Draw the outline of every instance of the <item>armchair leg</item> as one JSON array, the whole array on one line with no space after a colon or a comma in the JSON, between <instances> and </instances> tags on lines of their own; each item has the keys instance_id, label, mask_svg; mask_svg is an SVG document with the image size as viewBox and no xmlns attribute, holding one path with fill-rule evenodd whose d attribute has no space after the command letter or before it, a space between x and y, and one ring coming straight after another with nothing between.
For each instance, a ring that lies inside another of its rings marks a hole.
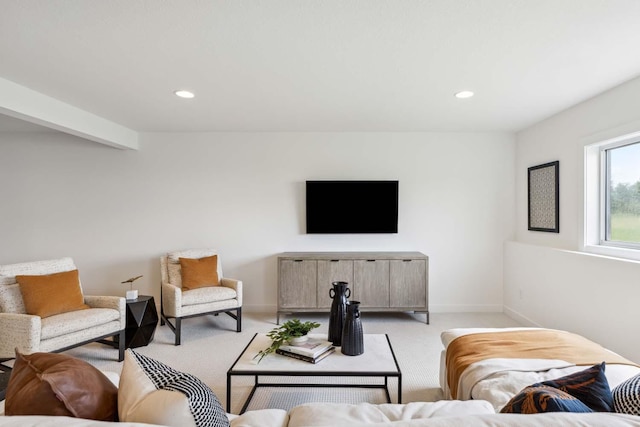
<instances>
[{"instance_id":1,"label":"armchair leg","mask_svg":"<svg viewBox=\"0 0 640 427\"><path fill-rule=\"evenodd\" d=\"M175 336L175 346L177 346L181 344L181 318L175 318L175 332L174 330Z\"/></svg>"},{"instance_id":2,"label":"armchair leg","mask_svg":"<svg viewBox=\"0 0 640 427\"><path fill-rule=\"evenodd\" d=\"M124 360L125 346L125 330L121 330L119 333L119 352L118 361L120 362Z\"/></svg>"},{"instance_id":3,"label":"armchair leg","mask_svg":"<svg viewBox=\"0 0 640 427\"><path fill-rule=\"evenodd\" d=\"M162 290L162 283L161 286L161 293L160 297L161 307L160 325L163 326L165 325L165 319L164 308Z\"/></svg>"},{"instance_id":4,"label":"armchair leg","mask_svg":"<svg viewBox=\"0 0 640 427\"><path fill-rule=\"evenodd\" d=\"M239 307L235 310L235 314L231 311L226 311L225 313L229 316L236 320L236 332L241 332L241 328L242 326L241 321L242 313L242 309L243 308Z\"/></svg>"},{"instance_id":5,"label":"armchair leg","mask_svg":"<svg viewBox=\"0 0 640 427\"><path fill-rule=\"evenodd\" d=\"M175 338L175 344L173 344L177 346L181 344L181 318L177 317L173 318L175 325L161 312L162 325L166 324L171 329L174 334Z\"/></svg>"}]
</instances>

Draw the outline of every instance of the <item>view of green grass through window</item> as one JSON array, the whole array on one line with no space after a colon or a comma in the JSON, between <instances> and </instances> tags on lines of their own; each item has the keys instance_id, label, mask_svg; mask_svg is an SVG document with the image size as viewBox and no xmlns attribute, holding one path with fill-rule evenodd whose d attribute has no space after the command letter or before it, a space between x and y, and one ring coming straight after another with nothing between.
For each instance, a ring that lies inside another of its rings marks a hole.
<instances>
[{"instance_id":1,"label":"view of green grass through window","mask_svg":"<svg viewBox=\"0 0 640 427\"><path fill-rule=\"evenodd\" d=\"M640 141L632 144L606 150L609 180L608 185L607 221L606 240L614 242L635 243L640 244Z\"/></svg>"}]
</instances>

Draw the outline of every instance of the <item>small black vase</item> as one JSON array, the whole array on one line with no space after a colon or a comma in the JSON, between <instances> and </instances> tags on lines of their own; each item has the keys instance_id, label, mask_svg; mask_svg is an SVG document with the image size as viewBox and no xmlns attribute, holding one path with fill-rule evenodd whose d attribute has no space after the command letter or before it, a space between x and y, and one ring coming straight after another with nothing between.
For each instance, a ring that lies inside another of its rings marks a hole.
<instances>
[{"instance_id":1,"label":"small black vase","mask_svg":"<svg viewBox=\"0 0 640 427\"><path fill-rule=\"evenodd\" d=\"M364 353L363 333L359 309L360 301L350 301L347 305L347 312L345 322L343 326L342 341L341 352L346 355L352 356L356 356Z\"/></svg>"},{"instance_id":2,"label":"small black vase","mask_svg":"<svg viewBox=\"0 0 640 427\"><path fill-rule=\"evenodd\" d=\"M351 294L347 282L337 281L332 283L333 288L329 290L329 294L333 301L332 303L329 321L328 336L328 340L332 342L334 346L341 346L343 325L346 317L346 311L347 299Z\"/></svg>"}]
</instances>

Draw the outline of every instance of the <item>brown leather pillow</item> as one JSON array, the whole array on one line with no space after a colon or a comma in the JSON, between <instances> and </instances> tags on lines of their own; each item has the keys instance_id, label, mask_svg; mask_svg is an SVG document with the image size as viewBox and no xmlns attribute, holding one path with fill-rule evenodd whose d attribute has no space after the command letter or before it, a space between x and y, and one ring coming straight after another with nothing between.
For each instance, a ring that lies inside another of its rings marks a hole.
<instances>
[{"instance_id":1,"label":"brown leather pillow","mask_svg":"<svg viewBox=\"0 0 640 427\"><path fill-rule=\"evenodd\" d=\"M20 275L16 276L24 302L26 313L43 317L47 317L58 314L77 310L91 308L85 304L78 277L78 270L44 275Z\"/></svg>"},{"instance_id":2,"label":"brown leather pillow","mask_svg":"<svg viewBox=\"0 0 640 427\"><path fill-rule=\"evenodd\" d=\"M219 286L219 279L217 271L217 255L197 259L183 258L178 258L181 266L182 282L182 290L188 290L211 286Z\"/></svg>"},{"instance_id":3,"label":"brown leather pillow","mask_svg":"<svg viewBox=\"0 0 640 427\"><path fill-rule=\"evenodd\" d=\"M117 421L117 387L98 369L86 362L67 355L48 353L34 353L30 355L23 355L16 350L16 359L6 391L5 404L5 415L44 415L67 416L105 421Z\"/></svg>"}]
</instances>

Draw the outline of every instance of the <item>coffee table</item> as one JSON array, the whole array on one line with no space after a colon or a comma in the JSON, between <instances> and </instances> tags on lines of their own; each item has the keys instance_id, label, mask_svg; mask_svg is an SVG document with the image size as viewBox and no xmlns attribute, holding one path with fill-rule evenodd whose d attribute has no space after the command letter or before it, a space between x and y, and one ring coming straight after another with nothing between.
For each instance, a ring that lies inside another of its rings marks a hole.
<instances>
[{"instance_id":1,"label":"coffee table","mask_svg":"<svg viewBox=\"0 0 640 427\"><path fill-rule=\"evenodd\" d=\"M271 340L264 334L255 334L251 340L227 372L227 412L231 412L231 400L232 378L238 376L254 376L254 384L248 397L244 403L240 413L244 413L249 405L257 389L263 387L337 387L360 388L376 388L383 389L386 395L387 402L391 404L391 398L389 390L389 377L397 377L397 404L402 402L402 374L396 359L390 340L386 334L364 334L364 354L357 356L347 356L342 354L339 348L332 354L318 363L314 364L275 354L265 356L259 364L254 357L259 351L266 348L271 344ZM353 377L377 379L377 381L352 383L341 382L335 383L306 383L295 380L305 377ZM285 377L284 382L260 382L260 377ZM309 334L310 337L326 339L325 335ZM379 380L384 377L384 384Z\"/></svg>"}]
</instances>

